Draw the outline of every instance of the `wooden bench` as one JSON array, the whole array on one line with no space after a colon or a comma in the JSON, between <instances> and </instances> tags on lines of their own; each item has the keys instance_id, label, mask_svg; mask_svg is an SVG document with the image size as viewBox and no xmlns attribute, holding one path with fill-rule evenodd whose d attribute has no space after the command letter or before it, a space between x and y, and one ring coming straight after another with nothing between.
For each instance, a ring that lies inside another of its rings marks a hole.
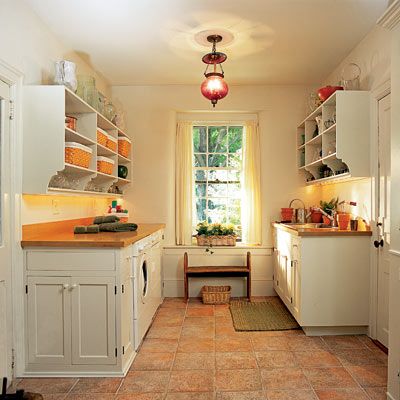
<instances>
[{"instance_id":1,"label":"wooden bench","mask_svg":"<svg viewBox=\"0 0 400 400\"><path fill-rule=\"evenodd\" d=\"M246 277L247 285L247 297L250 302L251 300L251 253L247 251L247 265L245 266L189 266L188 261L188 255L185 251L184 256L184 294L186 302L189 296L189 277L193 278L198 277Z\"/></svg>"}]
</instances>

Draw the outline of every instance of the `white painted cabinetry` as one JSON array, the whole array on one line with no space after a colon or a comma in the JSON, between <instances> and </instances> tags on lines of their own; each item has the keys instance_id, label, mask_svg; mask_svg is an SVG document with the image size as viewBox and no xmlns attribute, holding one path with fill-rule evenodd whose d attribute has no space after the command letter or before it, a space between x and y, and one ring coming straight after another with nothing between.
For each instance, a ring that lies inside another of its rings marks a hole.
<instances>
[{"instance_id":1,"label":"white painted cabinetry","mask_svg":"<svg viewBox=\"0 0 400 400\"><path fill-rule=\"evenodd\" d=\"M286 230L274 227L274 289L303 329L308 335L351 333L365 333L369 324L369 279L370 269L369 258L370 236L319 236L299 237L293 230L293 234Z\"/></svg>"},{"instance_id":2,"label":"white painted cabinetry","mask_svg":"<svg viewBox=\"0 0 400 400\"><path fill-rule=\"evenodd\" d=\"M82 376L111 375L125 375L135 355L133 347L133 298L131 278L131 247L121 249L69 249L31 248L25 249L26 303L26 339L27 346L26 375L73 375L78 373Z\"/></svg>"},{"instance_id":3,"label":"white painted cabinetry","mask_svg":"<svg viewBox=\"0 0 400 400\"><path fill-rule=\"evenodd\" d=\"M319 107L308 116L297 128L297 160L299 172L308 184L326 183L370 176L370 119L369 115L370 105L370 93L365 91L337 91Z\"/></svg>"}]
</instances>

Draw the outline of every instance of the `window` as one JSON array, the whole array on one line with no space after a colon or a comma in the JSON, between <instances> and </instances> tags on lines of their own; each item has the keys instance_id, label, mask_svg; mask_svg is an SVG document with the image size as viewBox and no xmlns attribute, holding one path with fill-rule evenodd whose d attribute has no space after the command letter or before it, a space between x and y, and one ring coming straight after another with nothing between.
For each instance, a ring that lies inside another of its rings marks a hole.
<instances>
[{"instance_id":1,"label":"window","mask_svg":"<svg viewBox=\"0 0 400 400\"><path fill-rule=\"evenodd\" d=\"M194 228L199 222L206 221L210 223L231 223L235 225L239 237L241 237L241 188L243 133L243 126L233 125L193 125L194 173L195 190L194 205L195 212L193 224Z\"/></svg>"}]
</instances>

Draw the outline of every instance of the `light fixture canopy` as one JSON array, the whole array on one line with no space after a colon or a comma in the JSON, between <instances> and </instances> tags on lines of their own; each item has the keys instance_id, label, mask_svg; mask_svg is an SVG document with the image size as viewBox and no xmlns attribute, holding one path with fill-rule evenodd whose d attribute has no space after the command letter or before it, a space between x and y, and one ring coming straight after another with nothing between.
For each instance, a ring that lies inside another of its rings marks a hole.
<instances>
[{"instance_id":1,"label":"light fixture canopy","mask_svg":"<svg viewBox=\"0 0 400 400\"><path fill-rule=\"evenodd\" d=\"M204 75L206 78L201 85L201 92L203 96L210 100L214 108L219 99L225 98L228 93L229 89L227 84L224 80L224 72L221 64L226 61L227 55L224 53L216 51L216 44L222 40L222 36L218 35L209 35L207 39L212 45L212 52L206 54L202 57L202 61L207 65ZM209 65L213 65L213 72L208 72ZM217 72L217 66L219 66L221 72Z\"/></svg>"}]
</instances>

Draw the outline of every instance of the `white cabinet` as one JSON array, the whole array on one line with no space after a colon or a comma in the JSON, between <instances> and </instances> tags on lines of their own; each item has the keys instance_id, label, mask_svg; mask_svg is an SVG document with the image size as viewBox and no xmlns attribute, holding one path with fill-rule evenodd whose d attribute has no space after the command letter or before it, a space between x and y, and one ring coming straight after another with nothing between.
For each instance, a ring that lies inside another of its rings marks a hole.
<instances>
[{"instance_id":1,"label":"white cabinet","mask_svg":"<svg viewBox=\"0 0 400 400\"><path fill-rule=\"evenodd\" d=\"M80 194L118 196L122 195L124 190L131 182L132 169L131 154L126 157L119 154L117 140L117 149L113 150L99 143L97 139L97 129L100 128L115 140L128 137L123 131L68 89L60 85L24 86L24 130L23 151L24 155L23 176L23 194L58 194L62 192ZM92 152L91 160L88 168L73 165L65 162L64 150L66 142L74 142L89 147ZM111 175L97 171L97 161L100 156L105 156L115 161ZM65 119L66 115L76 118L76 131L65 127ZM128 175L126 179L118 177L118 165L125 165L128 169ZM70 183L60 183L60 177ZM58 175L56 180L51 179Z\"/></svg>"},{"instance_id":2,"label":"white cabinet","mask_svg":"<svg viewBox=\"0 0 400 400\"><path fill-rule=\"evenodd\" d=\"M27 353L26 376L44 374L122 375L126 373L135 355L133 347L133 296L132 292L130 247L122 249L81 248L77 249L35 248L25 249L26 309L26 316Z\"/></svg>"},{"instance_id":3,"label":"white cabinet","mask_svg":"<svg viewBox=\"0 0 400 400\"><path fill-rule=\"evenodd\" d=\"M71 363L71 297L68 290L70 283L70 277L28 277L27 282L27 312L28 346L28 363L39 363L67 365Z\"/></svg>"},{"instance_id":4,"label":"white cabinet","mask_svg":"<svg viewBox=\"0 0 400 400\"><path fill-rule=\"evenodd\" d=\"M307 334L366 333L369 322L369 258L370 236L298 236L294 230L275 227L274 232L274 289L289 310L303 328Z\"/></svg>"},{"instance_id":5,"label":"white cabinet","mask_svg":"<svg viewBox=\"0 0 400 400\"><path fill-rule=\"evenodd\" d=\"M72 325L72 364L116 364L117 353L115 353L116 345L116 334L115 317L116 309L115 278L103 277L72 277L71 281Z\"/></svg>"},{"instance_id":6,"label":"white cabinet","mask_svg":"<svg viewBox=\"0 0 400 400\"><path fill-rule=\"evenodd\" d=\"M337 91L319 107L308 116L297 128L297 163L299 172L308 184L325 183L370 176L370 120L369 116L370 102L369 92L359 91ZM320 121L318 125L316 118Z\"/></svg>"}]
</instances>

